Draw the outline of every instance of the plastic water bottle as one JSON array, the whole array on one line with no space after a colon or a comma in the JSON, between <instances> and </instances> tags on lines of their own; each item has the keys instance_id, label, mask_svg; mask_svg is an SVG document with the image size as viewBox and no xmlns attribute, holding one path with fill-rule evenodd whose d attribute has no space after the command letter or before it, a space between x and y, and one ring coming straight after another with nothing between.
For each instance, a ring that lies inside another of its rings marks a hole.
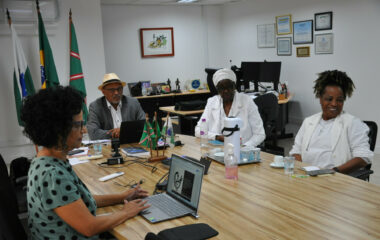
<instances>
[{"instance_id":1,"label":"plastic water bottle","mask_svg":"<svg viewBox=\"0 0 380 240\"><path fill-rule=\"evenodd\" d=\"M208 148L208 128L207 123L205 118L203 118L201 119L200 130L200 140L201 154L203 158L206 154L207 156Z\"/></svg>"},{"instance_id":2,"label":"plastic water bottle","mask_svg":"<svg viewBox=\"0 0 380 240\"><path fill-rule=\"evenodd\" d=\"M227 150L228 155L227 156L225 159L225 178L228 179L238 180L238 170L237 159L234 153L234 145L230 143L227 146L228 149Z\"/></svg>"},{"instance_id":3,"label":"plastic water bottle","mask_svg":"<svg viewBox=\"0 0 380 240\"><path fill-rule=\"evenodd\" d=\"M143 84L142 86L142 96L146 96L147 94L147 90Z\"/></svg>"}]
</instances>

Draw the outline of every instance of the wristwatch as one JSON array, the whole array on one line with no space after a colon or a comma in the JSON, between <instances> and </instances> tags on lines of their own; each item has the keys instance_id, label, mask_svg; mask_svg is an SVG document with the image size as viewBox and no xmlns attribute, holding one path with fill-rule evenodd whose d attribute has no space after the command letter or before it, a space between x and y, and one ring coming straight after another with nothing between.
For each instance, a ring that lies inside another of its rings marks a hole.
<instances>
[{"instance_id":1,"label":"wristwatch","mask_svg":"<svg viewBox=\"0 0 380 240\"><path fill-rule=\"evenodd\" d=\"M336 167L333 168L334 171L339 173L340 172L338 168Z\"/></svg>"}]
</instances>

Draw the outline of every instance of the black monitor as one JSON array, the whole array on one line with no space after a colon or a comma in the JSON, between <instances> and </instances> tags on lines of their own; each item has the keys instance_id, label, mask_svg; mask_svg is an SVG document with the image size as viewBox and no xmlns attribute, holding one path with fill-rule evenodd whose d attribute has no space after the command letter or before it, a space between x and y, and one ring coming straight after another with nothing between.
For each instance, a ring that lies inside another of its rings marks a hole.
<instances>
[{"instance_id":1,"label":"black monitor","mask_svg":"<svg viewBox=\"0 0 380 240\"><path fill-rule=\"evenodd\" d=\"M280 77L281 67L281 62L269 62L263 61L265 62L242 62L241 65L242 77L244 84L245 89L249 89L249 82L254 82L254 92L259 90L258 86L260 82L274 83L273 84L274 91L278 91L278 86Z\"/></svg>"}]
</instances>

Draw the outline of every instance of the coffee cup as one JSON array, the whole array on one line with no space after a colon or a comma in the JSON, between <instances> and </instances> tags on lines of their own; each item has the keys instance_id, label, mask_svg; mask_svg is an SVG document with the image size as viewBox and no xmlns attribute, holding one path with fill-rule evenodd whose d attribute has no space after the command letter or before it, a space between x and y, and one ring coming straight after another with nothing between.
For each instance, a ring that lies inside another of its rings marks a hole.
<instances>
[{"instance_id":1,"label":"coffee cup","mask_svg":"<svg viewBox=\"0 0 380 240\"><path fill-rule=\"evenodd\" d=\"M284 162L283 156L277 155L275 155L274 158L274 163L277 164L283 164Z\"/></svg>"}]
</instances>

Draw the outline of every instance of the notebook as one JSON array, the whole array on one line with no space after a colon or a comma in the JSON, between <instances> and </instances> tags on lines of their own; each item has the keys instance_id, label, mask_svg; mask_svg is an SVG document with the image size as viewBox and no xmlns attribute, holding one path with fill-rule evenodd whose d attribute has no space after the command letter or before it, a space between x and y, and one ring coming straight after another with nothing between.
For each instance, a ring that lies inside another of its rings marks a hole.
<instances>
[{"instance_id":1,"label":"notebook","mask_svg":"<svg viewBox=\"0 0 380 240\"><path fill-rule=\"evenodd\" d=\"M119 141L120 139L120 144L134 143L138 143L142 135L143 130L145 122L145 120L137 120L133 121L125 121L121 123Z\"/></svg>"},{"instance_id":2,"label":"notebook","mask_svg":"<svg viewBox=\"0 0 380 240\"><path fill-rule=\"evenodd\" d=\"M145 198L151 206L147 209L141 212L140 214L151 223L155 223L188 215L191 215L196 218L199 216L197 214L204 171L204 166L191 160L172 154L168 179L167 192L150 196Z\"/></svg>"}]
</instances>

